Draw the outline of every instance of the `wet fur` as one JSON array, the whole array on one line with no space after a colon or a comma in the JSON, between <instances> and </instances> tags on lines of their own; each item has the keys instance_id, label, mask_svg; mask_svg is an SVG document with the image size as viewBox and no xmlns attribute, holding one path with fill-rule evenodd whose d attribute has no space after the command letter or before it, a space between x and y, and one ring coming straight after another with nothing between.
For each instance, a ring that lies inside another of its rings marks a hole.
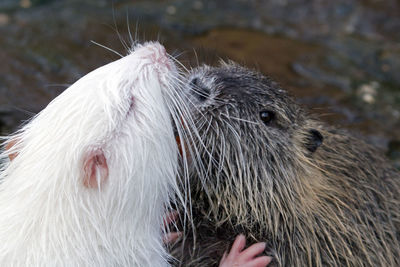
<instances>
[{"instance_id":1,"label":"wet fur","mask_svg":"<svg viewBox=\"0 0 400 267\"><path fill-rule=\"evenodd\" d=\"M193 207L193 227L187 227L185 239L175 246L172 254L182 261L180 266L218 266L218 261L238 233L245 233L251 240L267 242L266 253L275 257L271 266L400 266L400 175L375 148L341 130L326 125L310 115L294 102L291 97L274 82L260 74L234 64L223 63L221 67L215 68L206 66L194 70L188 75L186 88L192 100L192 114L201 137L194 145L198 147L206 170L202 172L192 170L190 194ZM322 134L324 140L314 153L306 148L310 138L310 130L316 130ZM275 111L275 119L267 126L260 120L259 113L262 109ZM198 77L195 86L189 82Z\"/></svg>"},{"instance_id":2,"label":"wet fur","mask_svg":"<svg viewBox=\"0 0 400 267\"><path fill-rule=\"evenodd\" d=\"M167 266L169 257L162 241L162 218L167 210L169 202L179 199L178 186L176 182L178 149L176 144L171 118L177 116L180 100L175 97L179 74L171 61L169 70L160 60L163 48L156 43L135 46L128 56L93 71L82 78L65 91L15 134L6 138L5 144L17 141L11 149L1 153L0 191L0 266ZM88 154L101 150L105 154L109 169L108 179L97 188L88 188L83 185L83 165ZM7 158L12 153L19 154L11 163Z\"/></svg>"}]
</instances>

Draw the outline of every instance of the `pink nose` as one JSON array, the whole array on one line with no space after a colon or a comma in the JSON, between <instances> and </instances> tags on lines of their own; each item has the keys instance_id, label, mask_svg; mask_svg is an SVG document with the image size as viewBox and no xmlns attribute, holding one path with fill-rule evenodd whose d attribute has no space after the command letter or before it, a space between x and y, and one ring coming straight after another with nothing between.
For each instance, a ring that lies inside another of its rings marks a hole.
<instances>
[{"instance_id":1,"label":"pink nose","mask_svg":"<svg viewBox=\"0 0 400 267\"><path fill-rule=\"evenodd\" d=\"M160 55L165 56L167 55L166 50L161 44L157 43L151 43L153 44L149 44L149 48L154 50Z\"/></svg>"},{"instance_id":2,"label":"pink nose","mask_svg":"<svg viewBox=\"0 0 400 267\"><path fill-rule=\"evenodd\" d=\"M162 64L166 64L169 60L167 54L166 49L160 44L156 42L152 42L144 44L144 46L139 49L141 53L143 58L149 59L154 63ZM135 51L138 52L140 52L139 51Z\"/></svg>"},{"instance_id":3,"label":"pink nose","mask_svg":"<svg viewBox=\"0 0 400 267\"><path fill-rule=\"evenodd\" d=\"M151 43L146 43L143 47L143 48L150 50L154 53L156 53L162 55L166 55L166 51L164 47L160 43L156 42L149 42Z\"/></svg>"}]
</instances>

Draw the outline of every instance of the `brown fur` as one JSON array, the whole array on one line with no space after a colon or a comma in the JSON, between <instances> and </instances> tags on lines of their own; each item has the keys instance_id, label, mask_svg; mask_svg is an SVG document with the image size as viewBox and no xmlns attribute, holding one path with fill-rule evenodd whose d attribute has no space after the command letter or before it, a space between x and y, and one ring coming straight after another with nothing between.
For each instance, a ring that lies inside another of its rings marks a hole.
<instances>
[{"instance_id":1,"label":"brown fur","mask_svg":"<svg viewBox=\"0 0 400 267\"><path fill-rule=\"evenodd\" d=\"M218 68L205 67L193 70L188 79L188 94L192 107L192 114L201 138L194 146L198 148L198 161L202 162L204 170L192 168L190 195L194 222L185 229L185 239L173 248L172 253L180 261L182 266L217 266L220 259L237 234L243 233L254 242L267 241L266 253L275 257L271 266L400 266L400 175L375 148L341 130L328 126L311 116L293 101L277 84L260 74L233 64L224 64ZM316 151L307 147L315 143L310 134L311 129L323 135L323 145L316 145ZM260 120L259 113L263 110L274 111L274 120L267 124Z\"/></svg>"}]
</instances>

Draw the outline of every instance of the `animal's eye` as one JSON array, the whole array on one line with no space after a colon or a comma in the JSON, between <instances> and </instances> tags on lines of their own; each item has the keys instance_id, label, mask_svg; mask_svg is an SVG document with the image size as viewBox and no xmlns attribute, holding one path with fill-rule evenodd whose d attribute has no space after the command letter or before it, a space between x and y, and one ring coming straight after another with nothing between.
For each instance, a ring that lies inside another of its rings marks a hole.
<instances>
[{"instance_id":1,"label":"animal's eye","mask_svg":"<svg viewBox=\"0 0 400 267\"><path fill-rule=\"evenodd\" d=\"M268 124L272 121L275 116L274 112L266 110L264 110L260 112L260 117L262 121L266 124Z\"/></svg>"}]
</instances>

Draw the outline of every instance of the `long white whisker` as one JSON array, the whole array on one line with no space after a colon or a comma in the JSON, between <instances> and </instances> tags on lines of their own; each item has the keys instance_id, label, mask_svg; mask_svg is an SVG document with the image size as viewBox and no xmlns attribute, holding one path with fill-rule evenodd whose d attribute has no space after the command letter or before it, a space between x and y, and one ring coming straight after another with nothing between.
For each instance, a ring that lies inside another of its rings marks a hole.
<instances>
[{"instance_id":1,"label":"long white whisker","mask_svg":"<svg viewBox=\"0 0 400 267\"><path fill-rule=\"evenodd\" d=\"M101 47L114 53L121 57L121 58L124 57L123 55L112 49L106 46L96 42L92 40L91 41L92 43Z\"/></svg>"}]
</instances>

